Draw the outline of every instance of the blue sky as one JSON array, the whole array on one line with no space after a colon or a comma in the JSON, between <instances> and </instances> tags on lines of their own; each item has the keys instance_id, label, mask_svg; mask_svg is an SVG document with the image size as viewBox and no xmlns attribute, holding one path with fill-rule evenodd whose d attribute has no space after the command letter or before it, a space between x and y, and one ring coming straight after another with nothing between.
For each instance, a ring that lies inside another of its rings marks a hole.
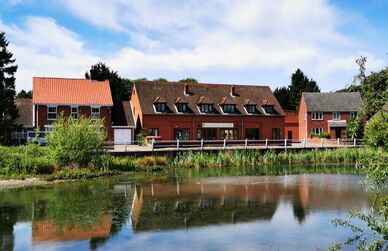
<instances>
[{"instance_id":1,"label":"blue sky","mask_svg":"<svg viewBox=\"0 0 388 251\"><path fill-rule=\"evenodd\" d=\"M316 81L323 91L331 91L344 87L358 71L354 60L362 55L368 58L367 71L376 71L387 66L388 17L388 0L244 0L211 0L207 1L189 0L109 0L1 0L0 5L0 31L5 31L19 68L17 75L17 89L31 89L32 76L83 77L85 71L98 61L102 61L121 75L133 79L143 77L150 79L163 77L173 81L186 77L194 77L202 82L269 85L273 88L289 84L291 75L298 67Z\"/></svg>"}]
</instances>

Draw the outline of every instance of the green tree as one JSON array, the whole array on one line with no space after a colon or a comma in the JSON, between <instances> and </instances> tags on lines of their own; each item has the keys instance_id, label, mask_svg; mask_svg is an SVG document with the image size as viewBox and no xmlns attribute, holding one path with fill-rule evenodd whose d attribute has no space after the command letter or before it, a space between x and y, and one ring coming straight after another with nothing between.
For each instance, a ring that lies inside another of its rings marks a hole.
<instances>
[{"instance_id":1,"label":"green tree","mask_svg":"<svg viewBox=\"0 0 388 251\"><path fill-rule=\"evenodd\" d=\"M282 107L284 109L288 110L292 110L294 107L291 105L290 100L290 92L288 87L284 86L283 87L279 87L274 90L274 94L278 101Z\"/></svg>"},{"instance_id":2,"label":"green tree","mask_svg":"<svg viewBox=\"0 0 388 251\"><path fill-rule=\"evenodd\" d=\"M109 80L112 97L114 104L125 100L129 100L131 96L132 90L133 85L131 80L123 78L115 71L112 70L102 62L100 62L90 67L92 68L89 71L85 73L85 78L98 81Z\"/></svg>"},{"instance_id":3,"label":"green tree","mask_svg":"<svg viewBox=\"0 0 388 251\"><path fill-rule=\"evenodd\" d=\"M27 92L26 91L22 89L18 94L17 92L16 98L32 99L32 92L31 90Z\"/></svg>"},{"instance_id":4,"label":"green tree","mask_svg":"<svg viewBox=\"0 0 388 251\"><path fill-rule=\"evenodd\" d=\"M384 251L388 250L388 195L383 193L388 190L388 169L386 168L388 165L388 158L383 158L375 156L369 159L362 160L357 166L365 171L366 175L367 190L375 193L375 199L369 213L364 213L356 211L352 211L349 215L347 219L335 219L331 222L336 226L341 226L349 229L352 231L353 235L347 238L345 242L336 244L329 250L338 250L350 245L351 246L356 246L358 250ZM356 225L354 220L358 221Z\"/></svg>"},{"instance_id":5,"label":"green tree","mask_svg":"<svg viewBox=\"0 0 388 251\"><path fill-rule=\"evenodd\" d=\"M194 78L186 78L179 80L179 82L184 83L199 83L197 82L199 81Z\"/></svg>"},{"instance_id":6,"label":"green tree","mask_svg":"<svg viewBox=\"0 0 388 251\"><path fill-rule=\"evenodd\" d=\"M18 111L14 102L16 92L15 89L15 74L18 67L15 63L15 59L13 59L13 55L7 48L9 44L5 37L5 33L1 31L0 36L0 143L3 142L3 143L7 140L6 136L8 131L12 126L13 122L18 116Z\"/></svg>"},{"instance_id":7,"label":"green tree","mask_svg":"<svg viewBox=\"0 0 388 251\"><path fill-rule=\"evenodd\" d=\"M361 86L361 93L363 101L363 110L369 118L378 112L382 110L384 106L388 105L388 66L386 68L378 72L372 73L363 80Z\"/></svg>"},{"instance_id":8,"label":"green tree","mask_svg":"<svg viewBox=\"0 0 388 251\"><path fill-rule=\"evenodd\" d=\"M291 75L291 85L289 86L290 104L293 110L297 110L299 107L299 103L303 92L320 92L320 89L317 84L314 80L310 79L299 69L297 69L295 73Z\"/></svg>"},{"instance_id":9,"label":"green tree","mask_svg":"<svg viewBox=\"0 0 388 251\"><path fill-rule=\"evenodd\" d=\"M366 125L364 135L365 133L364 138L367 144L371 146L376 147L382 146L383 147L388 148L388 113L386 110L382 110L377 113L368 121Z\"/></svg>"},{"instance_id":10,"label":"green tree","mask_svg":"<svg viewBox=\"0 0 388 251\"><path fill-rule=\"evenodd\" d=\"M359 72L355 77L354 75L353 80L351 84L344 88L337 91L338 92L361 92L362 87L361 84L365 79L366 77L366 72L365 74L366 68L367 57L361 56L360 58L355 61L359 68Z\"/></svg>"},{"instance_id":11,"label":"green tree","mask_svg":"<svg viewBox=\"0 0 388 251\"><path fill-rule=\"evenodd\" d=\"M356 139L364 137L363 136L363 123L362 119L363 117L362 113L358 113L356 117L352 118L349 122L349 123L346 129L346 133L348 138Z\"/></svg>"},{"instance_id":12,"label":"green tree","mask_svg":"<svg viewBox=\"0 0 388 251\"><path fill-rule=\"evenodd\" d=\"M101 148L106 137L106 132L104 128L102 119L95 121L88 118L81 118L78 120L74 120L73 118L60 116L56 122L54 123L51 131L47 136L48 147L52 150L55 160L60 164L68 165L66 164L87 165L93 156L92 152L98 152Z\"/></svg>"},{"instance_id":13,"label":"green tree","mask_svg":"<svg viewBox=\"0 0 388 251\"><path fill-rule=\"evenodd\" d=\"M284 109L291 110L297 110L299 107L299 103L303 92L320 92L320 89L314 80L310 79L298 68L295 73L292 74L291 79L291 83L289 86L285 87L276 88L274 92L275 97L277 98L280 104Z\"/></svg>"},{"instance_id":14,"label":"green tree","mask_svg":"<svg viewBox=\"0 0 388 251\"><path fill-rule=\"evenodd\" d=\"M158 79L154 79L153 81L162 82L167 82L169 81L165 78L156 78Z\"/></svg>"}]
</instances>

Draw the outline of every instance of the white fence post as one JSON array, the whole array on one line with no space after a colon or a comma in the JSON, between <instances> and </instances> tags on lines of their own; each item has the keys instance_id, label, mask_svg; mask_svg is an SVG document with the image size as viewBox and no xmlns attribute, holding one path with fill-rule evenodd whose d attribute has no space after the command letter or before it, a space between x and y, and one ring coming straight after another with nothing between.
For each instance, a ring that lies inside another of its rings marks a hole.
<instances>
[{"instance_id":1,"label":"white fence post","mask_svg":"<svg viewBox=\"0 0 388 251\"><path fill-rule=\"evenodd\" d=\"M126 153L127 151L127 140L124 141L125 149L124 149Z\"/></svg>"},{"instance_id":2,"label":"white fence post","mask_svg":"<svg viewBox=\"0 0 388 251\"><path fill-rule=\"evenodd\" d=\"M287 148L287 139L285 137L284 144L286 150Z\"/></svg>"},{"instance_id":3,"label":"white fence post","mask_svg":"<svg viewBox=\"0 0 388 251\"><path fill-rule=\"evenodd\" d=\"M303 148L306 148L306 137L304 137L303 140Z\"/></svg>"},{"instance_id":4,"label":"white fence post","mask_svg":"<svg viewBox=\"0 0 388 251\"><path fill-rule=\"evenodd\" d=\"M354 138L354 147L356 147L356 138Z\"/></svg>"},{"instance_id":5,"label":"white fence post","mask_svg":"<svg viewBox=\"0 0 388 251\"><path fill-rule=\"evenodd\" d=\"M265 147L267 150L268 146L268 139L266 139L265 142Z\"/></svg>"},{"instance_id":6,"label":"white fence post","mask_svg":"<svg viewBox=\"0 0 388 251\"><path fill-rule=\"evenodd\" d=\"M246 137L245 142L245 149L247 149L248 145L248 139Z\"/></svg>"},{"instance_id":7,"label":"white fence post","mask_svg":"<svg viewBox=\"0 0 388 251\"><path fill-rule=\"evenodd\" d=\"M337 147L339 147L340 143L340 138L337 138Z\"/></svg>"},{"instance_id":8,"label":"white fence post","mask_svg":"<svg viewBox=\"0 0 388 251\"><path fill-rule=\"evenodd\" d=\"M226 138L224 139L223 148L226 149Z\"/></svg>"},{"instance_id":9,"label":"white fence post","mask_svg":"<svg viewBox=\"0 0 388 251\"><path fill-rule=\"evenodd\" d=\"M323 138L321 138L321 140L320 145L322 149L323 147Z\"/></svg>"},{"instance_id":10,"label":"white fence post","mask_svg":"<svg viewBox=\"0 0 388 251\"><path fill-rule=\"evenodd\" d=\"M203 137L201 140L201 150L203 150L204 142Z\"/></svg>"},{"instance_id":11,"label":"white fence post","mask_svg":"<svg viewBox=\"0 0 388 251\"><path fill-rule=\"evenodd\" d=\"M151 146L153 152L154 148L155 139L152 139L151 142Z\"/></svg>"},{"instance_id":12,"label":"white fence post","mask_svg":"<svg viewBox=\"0 0 388 251\"><path fill-rule=\"evenodd\" d=\"M180 140L178 138L177 141L176 149L179 150Z\"/></svg>"}]
</instances>

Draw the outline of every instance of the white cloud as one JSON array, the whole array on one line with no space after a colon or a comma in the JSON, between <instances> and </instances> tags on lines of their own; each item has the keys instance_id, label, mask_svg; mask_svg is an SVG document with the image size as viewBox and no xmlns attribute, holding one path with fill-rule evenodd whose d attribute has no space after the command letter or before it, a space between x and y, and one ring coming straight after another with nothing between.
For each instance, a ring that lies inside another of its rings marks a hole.
<instances>
[{"instance_id":1,"label":"white cloud","mask_svg":"<svg viewBox=\"0 0 388 251\"><path fill-rule=\"evenodd\" d=\"M58 25L52 18L30 17L26 19L24 28L13 25L7 25L0 21L1 30L6 32L7 38L10 42L10 50L13 54L19 67L16 74L17 84L17 90L24 89L30 90L32 87L32 76L39 76L66 77L82 77L87 68L96 62L100 59L86 50L78 35L62 26Z\"/></svg>"},{"instance_id":2,"label":"white cloud","mask_svg":"<svg viewBox=\"0 0 388 251\"><path fill-rule=\"evenodd\" d=\"M174 0L168 1L148 0L138 1L114 0L110 1L78 0L67 0L65 6L77 16L97 26L115 30L125 30L131 37L135 44L124 47L114 55L106 59L110 65L119 70L123 75L132 76L139 72L152 74L153 71L189 72L194 70L207 71L219 71L221 76L223 71L253 68L258 72L273 69L289 74L299 67L307 72L328 90L351 79L356 70L355 60L363 50L369 56L369 65L378 68L384 66L384 61L372 55L356 41L340 32L339 22L341 18L336 9L326 0L300 0L296 2L287 0L248 0L244 1L232 0L197 1L193 0L184 1ZM342 73L342 83L334 83L330 75ZM93 6L92 13L104 13L104 18L99 19L93 14L87 14L89 10L86 6Z\"/></svg>"},{"instance_id":3,"label":"white cloud","mask_svg":"<svg viewBox=\"0 0 388 251\"><path fill-rule=\"evenodd\" d=\"M102 52L87 52L81 36L58 24L53 19L33 17L28 18L24 27L4 24L20 68L18 75L18 85L30 84L32 75L81 76L88 67L101 59L124 76L137 77L143 74L147 77L163 72L178 79L178 76L198 74L197 78L206 82L210 78L219 82L229 82L230 72L236 73L232 81L239 82L239 77L252 83L261 83L264 75L271 71L274 75L273 80L266 78L273 87L287 83L292 72L298 67L304 70L308 76L315 79L324 91L342 87L345 82L349 82L356 71L355 59L361 55L367 55L369 69L374 70L384 66L385 61L372 53L366 44L342 32L343 18L344 12L338 13L337 9L326 0L251 0L241 1L235 0L187 1L173 0L164 1L154 0L60 0L61 4L69 13L96 27L128 36L128 43L111 55L106 55ZM250 77L246 77L248 68Z\"/></svg>"}]
</instances>

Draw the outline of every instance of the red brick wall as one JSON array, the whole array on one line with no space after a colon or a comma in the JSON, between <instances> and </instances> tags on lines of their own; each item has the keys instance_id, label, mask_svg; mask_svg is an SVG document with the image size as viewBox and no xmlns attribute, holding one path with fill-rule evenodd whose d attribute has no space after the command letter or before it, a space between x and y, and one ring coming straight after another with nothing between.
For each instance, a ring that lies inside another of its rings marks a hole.
<instances>
[{"instance_id":1,"label":"red brick wall","mask_svg":"<svg viewBox=\"0 0 388 251\"><path fill-rule=\"evenodd\" d=\"M288 139L288 132L291 131L292 133L292 138L290 139L299 139L299 115L298 111L285 111L286 115L285 120L285 127L284 134Z\"/></svg>"},{"instance_id":2,"label":"red brick wall","mask_svg":"<svg viewBox=\"0 0 388 251\"><path fill-rule=\"evenodd\" d=\"M298 116L299 124L298 122L299 130L299 140L304 140L304 138L307 138L309 134L308 133L306 130L307 130L307 123L306 116L307 110L306 106L303 95L300 102L300 104Z\"/></svg>"},{"instance_id":3,"label":"red brick wall","mask_svg":"<svg viewBox=\"0 0 388 251\"><path fill-rule=\"evenodd\" d=\"M272 139L272 128L280 128L281 133L280 138L284 138L284 116L213 116L209 116L173 115L143 115L142 122L143 120L143 129L147 134L150 128L158 128L161 136L163 140L171 140L175 139L174 130L176 128L185 128L190 129L190 139L197 139L197 129L201 128L203 123L207 122L214 123L233 123L235 128L239 128L239 139L245 139L245 128L260 128L260 139Z\"/></svg>"},{"instance_id":4,"label":"red brick wall","mask_svg":"<svg viewBox=\"0 0 388 251\"><path fill-rule=\"evenodd\" d=\"M39 130L45 130L44 125L50 125L55 121L53 120L47 120L47 106L45 105L38 105L35 110L35 126L39 127ZM111 116L111 107L108 107L104 106L100 108L100 115L104 120L104 126L107 130L107 140L113 140L113 130L111 126L112 125ZM79 106L78 109L80 118L81 116L89 118L91 114L91 107L89 106ZM57 109L58 115L62 113L63 113L64 116L70 116L71 108L71 106L58 106Z\"/></svg>"}]
</instances>

